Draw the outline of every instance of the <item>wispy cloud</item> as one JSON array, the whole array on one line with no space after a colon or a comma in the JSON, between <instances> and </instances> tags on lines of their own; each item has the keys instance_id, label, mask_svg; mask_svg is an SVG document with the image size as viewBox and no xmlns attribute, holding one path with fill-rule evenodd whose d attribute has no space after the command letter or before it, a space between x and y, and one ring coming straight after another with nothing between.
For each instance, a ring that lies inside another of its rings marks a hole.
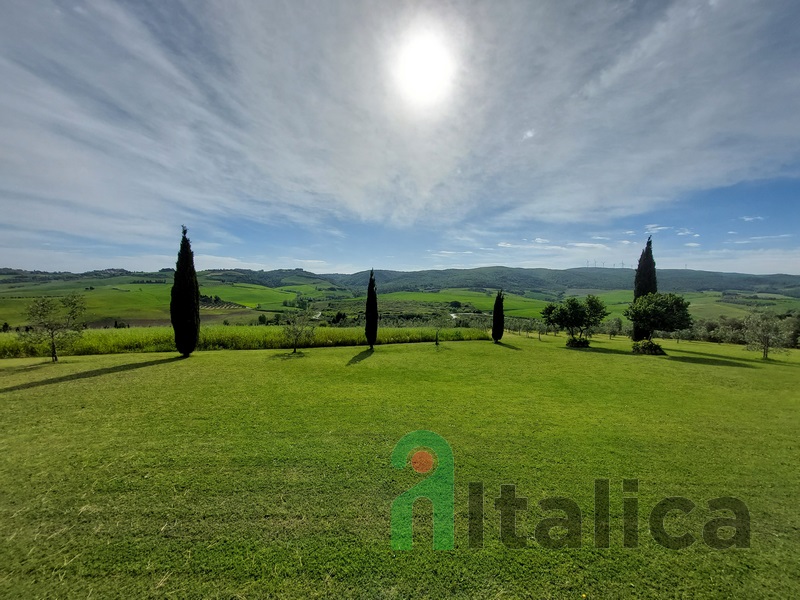
<instances>
[{"instance_id":1,"label":"wispy cloud","mask_svg":"<svg viewBox=\"0 0 800 600\"><path fill-rule=\"evenodd\" d=\"M676 204L689 192L779 176L796 177L800 124L794 108L799 92L795 23L800 16L800 6L792 0L775 1L768 10L756 10L744 0L721 3L583 3L577 11L560 4L320 3L307 0L224 3L82 1L70 2L13 2L4 7L0 28L0 205L6 227L55 239L81 238L84 244L111 244L122 261L133 246L143 256L167 256L181 222L208 240L207 255L226 262L233 244L253 244L265 227L293 226L341 240L354 238L350 227L372 225L380 231L420 228L452 232L479 223L497 239L519 240L528 231L542 231L539 245L566 238L537 225L627 221ZM403 102L391 73L398 45L410 29L422 26L440 31L458 66L451 95L442 105L420 112ZM593 231L639 229L638 221ZM743 221L764 221L764 216L744 216ZM665 226L651 225L646 233L663 231Z\"/></svg>"},{"instance_id":2,"label":"wispy cloud","mask_svg":"<svg viewBox=\"0 0 800 600\"><path fill-rule=\"evenodd\" d=\"M753 236L748 239L753 240L764 240L783 239L792 237L792 234L781 234L777 235Z\"/></svg>"}]
</instances>

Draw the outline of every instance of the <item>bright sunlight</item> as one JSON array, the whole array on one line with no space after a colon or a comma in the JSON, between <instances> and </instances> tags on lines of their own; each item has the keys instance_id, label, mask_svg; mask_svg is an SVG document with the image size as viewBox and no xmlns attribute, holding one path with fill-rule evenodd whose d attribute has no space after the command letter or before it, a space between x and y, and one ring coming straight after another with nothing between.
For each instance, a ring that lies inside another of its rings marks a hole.
<instances>
[{"instance_id":1,"label":"bright sunlight","mask_svg":"<svg viewBox=\"0 0 800 600\"><path fill-rule=\"evenodd\" d=\"M441 102L449 92L455 71L455 63L451 53L442 37L429 31L411 33L402 45L394 73L401 94L408 103L417 108L428 108Z\"/></svg>"}]
</instances>

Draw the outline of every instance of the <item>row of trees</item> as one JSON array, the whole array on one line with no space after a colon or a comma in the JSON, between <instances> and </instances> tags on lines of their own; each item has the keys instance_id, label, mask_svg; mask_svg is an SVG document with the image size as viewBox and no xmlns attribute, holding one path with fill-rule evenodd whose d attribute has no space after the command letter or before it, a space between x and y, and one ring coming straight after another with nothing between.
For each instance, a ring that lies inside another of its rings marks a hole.
<instances>
[{"instance_id":1,"label":"row of trees","mask_svg":"<svg viewBox=\"0 0 800 600\"><path fill-rule=\"evenodd\" d=\"M664 352L653 340L654 335L671 334L678 339L703 339L747 344L749 348L761 350L765 359L771 351L796 346L800 330L800 316L785 315L782 319L771 313L754 312L742 320L720 318L720 323L701 321L695 325L688 311L689 303L679 295L658 293L651 238L648 239L637 268L634 286L634 300L623 314L631 321L634 350L649 354ZM589 294L585 299L569 298L561 302L548 304L542 311L542 319L511 319L507 324L504 315L504 294L500 289L496 295L491 320L491 338L499 344L505 330L545 333L562 330L568 332L567 347L588 347L591 334L601 329L611 337L623 332L622 319L603 320L609 314L601 299ZM183 226L170 300L170 315L177 351L186 358L196 349L199 339L201 297L187 228ZM48 342L52 360L58 361L57 347L78 335L83 326L79 319L85 310L85 299L77 294L71 294L59 300L52 298L38 298L29 306L28 315L31 326L21 333L35 343ZM288 343L294 349L312 342L315 322L308 309L287 317L284 323L284 334ZM379 318L374 270L370 270L365 313L365 337L370 350L376 345ZM482 327L487 325L484 315L473 315L471 319L454 321L449 314L435 316L428 324L435 326L437 345L439 329L457 324ZM266 325L266 316L260 315L259 321Z\"/></svg>"}]
</instances>

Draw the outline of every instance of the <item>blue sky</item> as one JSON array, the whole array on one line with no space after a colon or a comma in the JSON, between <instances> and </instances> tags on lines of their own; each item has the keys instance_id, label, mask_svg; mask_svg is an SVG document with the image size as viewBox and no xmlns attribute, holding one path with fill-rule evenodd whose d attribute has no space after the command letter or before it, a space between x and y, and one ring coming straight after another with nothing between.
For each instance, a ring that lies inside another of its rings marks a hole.
<instances>
[{"instance_id":1,"label":"blue sky","mask_svg":"<svg viewBox=\"0 0 800 600\"><path fill-rule=\"evenodd\" d=\"M354 272L372 267L403 270L498 265L557 268L634 265L649 234L658 266L758 273L800 273L800 69L800 3L790 0L761 4L742 0L549 2L199 1L45 1L4 3L0 35L0 266L71 271L116 267L145 271L174 265L182 223L189 227L198 268L304 268L317 272Z\"/></svg>"}]
</instances>

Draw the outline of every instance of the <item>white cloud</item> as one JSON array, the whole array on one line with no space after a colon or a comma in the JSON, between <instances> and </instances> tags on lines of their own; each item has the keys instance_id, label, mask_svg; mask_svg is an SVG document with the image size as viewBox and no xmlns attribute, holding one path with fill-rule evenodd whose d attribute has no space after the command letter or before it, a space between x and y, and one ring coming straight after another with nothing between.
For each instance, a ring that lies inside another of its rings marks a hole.
<instances>
[{"instance_id":1,"label":"white cloud","mask_svg":"<svg viewBox=\"0 0 800 600\"><path fill-rule=\"evenodd\" d=\"M689 242L691 243L685 243L684 246L689 247L699 247L702 245L698 243Z\"/></svg>"},{"instance_id":2,"label":"white cloud","mask_svg":"<svg viewBox=\"0 0 800 600\"><path fill-rule=\"evenodd\" d=\"M549 243L550 240L538 237L533 241L538 244L545 244Z\"/></svg>"},{"instance_id":3,"label":"white cloud","mask_svg":"<svg viewBox=\"0 0 800 600\"><path fill-rule=\"evenodd\" d=\"M765 217L759 216L743 216L739 219L746 222L763 221Z\"/></svg>"},{"instance_id":4,"label":"white cloud","mask_svg":"<svg viewBox=\"0 0 800 600\"><path fill-rule=\"evenodd\" d=\"M753 240L762 240L783 239L792 237L792 234L780 234L778 235L754 236L752 236L748 239Z\"/></svg>"},{"instance_id":5,"label":"white cloud","mask_svg":"<svg viewBox=\"0 0 800 600\"><path fill-rule=\"evenodd\" d=\"M779 28L781 10L754 11L743 1L731 0L725 12L685 2L622 6L599 2L582 6L579 18L558 4L516 3L491 12L480 5L326 4L299 1L281 4L194 5L96 2L86 5L87 16L33 2L13 3L4 9L0 53L0 134L5 142L0 154L1 207L17 224L114 241L121 236L164 240L183 219L210 224L230 217L265 223L287 220L313 227L333 218L373 221L400 226L416 223L455 223L486 215L495 223L596 221L644 213L669 204L683 192L766 177L781 172L795 155L800 126L793 109L798 92L793 62L778 52L795 35L790 27ZM442 27L460 68L449 103L427 114L416 113L398 99L390 75L391 54L407 28L421 19ZM488 196L503 198L488 212L481 200ZM16 210L24 201L32 210Z\"/></svg>"},{"instance_id":6,"label":"white cloud","mask_svg":"<svg viewBox=\"0 0 800 600\"><path fill-rule=\"evenodd\" d=\"M595 243L578 242L574 243L569 243L566 245L579 248L589 248L609 250L609 247L603 244Z\"/></svg>"},{"instance_id":7,"label":"white cloud","mask_svg":"<svg viewBox=\"0 0 800 600\"><path fill-rule=\"evenodd\" d=\"M658 224L649 224L645 226L645 232L649 234L654 234L659 232L669 230L673 228L670 226L662 226Z\"/></svg>"}]
</instances>

